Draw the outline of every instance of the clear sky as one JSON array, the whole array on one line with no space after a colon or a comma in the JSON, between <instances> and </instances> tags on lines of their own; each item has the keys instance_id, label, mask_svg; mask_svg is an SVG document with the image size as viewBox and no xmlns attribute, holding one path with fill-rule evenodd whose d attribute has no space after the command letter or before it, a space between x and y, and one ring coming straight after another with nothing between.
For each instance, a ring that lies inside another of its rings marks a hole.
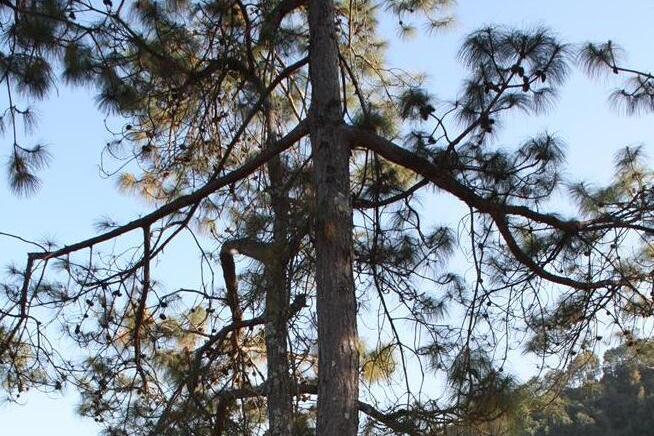
<instances>
[{"instance_id":1,"label":"clear sky","mask_svg":"<svg viewBox=\"0 0 654 436\"><path fill-rule=\"evenodd\" d=\"M72 242L95 234L93 223L103 216L110 216L120 223L148 210L148 205L117 193L114 181L101 179L98 170L100 152L109 135L105 129L104 116L98 111L88 90L62 88L37 105L40 120L32 139L48 144L54 158L50 168L42 173L44 184L38 194L28 199L15 199L0 180L0 230L25 236L31 239L53 238L60 243ZM464 34L486 24L504 24L523 27L545 25L556 31L563 40L574 43L611 39L624 47L629 65L654 71L654 27L650 25L654 14L654 0L611 1L583 0L460 0L455 10L458 23L455 28L432 36L400 41L390 23L384 23L384 31L392 42L389 52L389 63L414 71L428 73L430 90L440 98L455 98L464 71L455 58ZM592 81L576 71L567 82L556 107L543 117L512 119L504 125L504 132L498 139L509 146L529 136L545 130L556 133L568 143L568 177L573 180L584 179L599 183L609 180L613 151L626 145L645 144L650 156L654 156L654 116L628 117L616 114L606 102L607 95L616 83L610 80ZM74 414L75 397L71 392L64 398L32 393L27 395L25 406L7 404L0 406L0 435L33 436L82 436L94 434L97 429L92 420L83 420ZM162 277L166 284L174 286L195 273L195 260L179 254L184 251L182 241L164 256L167 274ZM0 239L0 266L12 261L22 264L27 247L6 239ZM0 147L0 156L5 160L10 140L5 139ZM517 364L515 370L525 377L530 370Z\"/></svg>"}]
</instances>

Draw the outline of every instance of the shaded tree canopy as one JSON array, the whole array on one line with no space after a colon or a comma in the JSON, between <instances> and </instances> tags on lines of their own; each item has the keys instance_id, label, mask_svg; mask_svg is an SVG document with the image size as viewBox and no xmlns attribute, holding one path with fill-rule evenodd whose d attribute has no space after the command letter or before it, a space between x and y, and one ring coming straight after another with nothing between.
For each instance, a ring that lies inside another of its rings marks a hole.
<instances>
[{"instance_id":1,"label":"shaded tree canopy","mask_svg":"<svg viewBox=\"0 0 654 436\"><path fill-rule=\"evenodd\" d=\"M652 426L652 411L654 395L653 343L649 340L639 340L605 351L602 363L594 353L587 351L574 357L564 370L549 371L542 379L533 379L515 389L514 394L517 399L513 410L497 420L482 424L477 428L451 427L446 434L458 435L475 434L506 435L622 435L626 436L648 434Z\"/></svg>"},{"instance_id":2,"label":"shaded tree canopy","mask_svg":"<svg viewBox=\"0 0 654 436\"><path fill-rule=\"evenodd\" d=\"M81 413L103 424L108 435L157 434L441 434L455 424L485 422L509 413L516 384L503 367L510 352L521 349L566 362L598 342L597 327L610 324L633 342L652 311L652 175L638 147L617 152L614 179L601 189L579 184L567 189L560 171L566 160L562 141L552 134L540 134L519 144L497 145L493 136L513 113L538 114L556 104L556 94L571 68L579 66L593 75L605 71L634 77L613 97L631 111L652 109L651 76L621 65L613 44L585 46L580 52L545 29L482 28L468 36L458 54L469 71L458 94L437 99L424 89L421 77L385 64L385 43L378 31L378 15L394 18L404 33L414 24L440 28L448 23L447 1L302 1L78 1L1 1L3 42L0 63L9 103L3 117L13 138L8 169L10 189L22 195L38 187L37 171L48 162L44 147L19 144L18 125L30 122L30 112L20 101L42 98L60 80L94 89L100 107L123 122L104 150L121 169L114 174L122 189L151 201L153 211L127 223L101 222L96 236L66 245L33 242L25 264L12 267L2 286L0 321L0 370L6 391L15 396L32 387L53 392L69 385L82 393ZM178 237L194 240L201 273L187 288L169 289L156 279L156 263ZM456 223L442 222L419 202L432 190L464 206ZM551 200L564 196L580 207L576 215L564 215ZM374 339L359 336L357 322L378 326Z\"/></svg>"}]
</instances>

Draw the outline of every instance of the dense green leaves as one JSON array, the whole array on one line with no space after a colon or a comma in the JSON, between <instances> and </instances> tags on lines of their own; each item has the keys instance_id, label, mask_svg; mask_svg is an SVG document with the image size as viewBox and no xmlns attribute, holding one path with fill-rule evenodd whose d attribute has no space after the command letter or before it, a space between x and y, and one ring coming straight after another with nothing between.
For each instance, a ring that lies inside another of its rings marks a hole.
<instances>
[{"instance_id":1,"label":"dense green leaves","mask_svg":"<svg viewBox=\"0 0 654 436\"><path fill-rule=\"evenodd\" d=\"M525 434L540 435L574 435L584 436L609 434L613 435L634 436L648 433L653 423L651 413L654 402L654 373L652 369L652 343L647 341L639 341L629 347L624 345L606 352L600 372L599 360L591 353L583 363L577 358L567 368L567 382L555 407L548 407L541 397L534 400L544 405L542 410L532 409L530 416L526 421L531 420L530 429L524 428Z\"/></svg>"}]
</instances>

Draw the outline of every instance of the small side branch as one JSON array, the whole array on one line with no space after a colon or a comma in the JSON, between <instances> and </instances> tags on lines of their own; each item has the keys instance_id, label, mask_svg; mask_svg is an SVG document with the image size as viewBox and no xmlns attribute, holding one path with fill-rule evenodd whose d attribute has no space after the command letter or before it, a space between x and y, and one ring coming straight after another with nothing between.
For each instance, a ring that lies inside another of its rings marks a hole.
<instances>
[{"instance_id":1,"label":"small side branch","mask_svg":"<svg viewBox=\"0 0 654 436\"><path fill-rule=\"evenodd\" d=\"M383 199L375 200L371 200L359 198L353 198L353 208L358 209L369 209L379 207L386 206L405 199L412 195L421 188L425 186L430 182L426 179L422 179L404 191L395 195Z\"/></svg>"}]
</instances>

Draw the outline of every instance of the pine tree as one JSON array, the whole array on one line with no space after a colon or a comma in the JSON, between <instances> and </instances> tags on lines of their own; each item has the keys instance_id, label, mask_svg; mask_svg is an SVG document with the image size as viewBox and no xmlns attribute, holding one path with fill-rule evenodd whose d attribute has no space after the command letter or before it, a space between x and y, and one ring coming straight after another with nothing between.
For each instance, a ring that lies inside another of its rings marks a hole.
<instances>
[{"instance_id":1,"label":"pine tree","mask_svg":"<svg viewBox=\"0 0 654 436\"><path fill-rule=\"evenodd\" d=\"M630 345L623 344L604 353L603 364L593 352L586 351L575 356L564 369L547 371L542 378L536 377L515 389L517 413L510 414L499 419L472 427L461 426L449 428L448 434L464 435L469 434L528 435L599 435L610 434L630 436L647 433L651 427L652 381L652 341L640 340Z\"/></svg>"},{"instance_id":2,"label":"pine tree","mask_svg":"<svg viewBox=\"0 0 654 436\"><path fill-rule=\"evenodd\" d=\"M552 135L541 135L507 151L494 146L493 137L505 117L514 112L539 113L551 104L572 63L571 49L542 28L530 31L488 27L469 35L459 54L470 72L456 101L437 103L414 75L390 69L383 61L384 43L376 33L379 11L397 19L401 32L410 33L414 19L438 28L449 22L440 14L449 1L294 1L243 3L239 1L88 3L73 0L63 3L4 4L12 59L30 56L28 67L13 59L2 65L9 85L43 97L59 62L66 82L95 86L99 106L125 121L106 151L126 164L119 185L152 201L153 212L123 225L107 221L96 236L78 243L30 252L25 269L14 268L5 286L0 351L6 388L14 394L31 387L56 390L70 384L84 393L81 412L104 424L109 434L309 434L337 436L379 432L440 435L456 422L477 423L497 418L511 409L515 384L493 353L500 346L507 350L524 345L508 338L522 331L532 352L570 358L597 341L594 325L610 319L627 335L652 311L651 177L638 149L625 149L616 160L616 181L602 190L576 185L571 194L581 207L579 217L564 218L548 210L548 201L561 185L562 143ZM165 289L153 276L153 266L171 242L187 231L197 242L206 274L199 289ZM430 214L418 206L421 193L433 186L467 206L463 232L425 222ZM423 397L413 379L416 366L447 378L448 403ZM15 147L9 180L18 192L34 185L30 150ZM379 308L379 343L362 345L356 322L373 316ZM47 339L62 329L81 355L63 357ZM473 274L462 274L445 262L459 246L471 262ZM582 66L593 72L609 58L593 45ZM134 232L141 243L136 247L106 252L108 245L128 240ZM253 260L247 268L237 270L237 254ZM223 286L214 284L215 265L221 265Z\"/></svg>"}]
</instances>

